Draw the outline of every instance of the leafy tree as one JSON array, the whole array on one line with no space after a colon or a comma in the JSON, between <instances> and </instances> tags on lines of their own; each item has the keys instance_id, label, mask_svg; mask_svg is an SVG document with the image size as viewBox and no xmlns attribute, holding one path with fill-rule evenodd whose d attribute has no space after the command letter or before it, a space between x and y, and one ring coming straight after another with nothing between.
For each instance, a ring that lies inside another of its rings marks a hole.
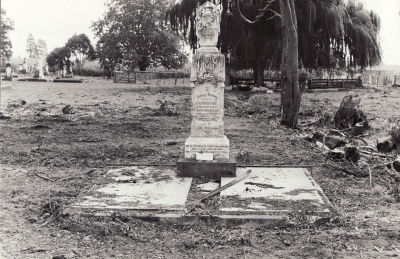
<instances>
[{"instance_id":1,"label":"leafy tree","mask_svg":"<svg viewBox=\"0 0 400 259\"><path fill-rule=\"evenodd\" d=\"M77 59L79 65L79 69L81 69L84 64L87 60L92 60L96 59L96 55L93 47L91 43L89 38L84 34L79 34L81 35L74 34L68 41L65 46L70 49Z\"/></svg>"},{"instance_id":2,"label":"leafy tree","mask_svg":"<svg viewBox=\"0 0 400 259\"><path fill-rule=\"evenodd\" d=\"M230 56L230 62L238 68L253 68L255 79L258 85L263 85L263 73L265 66L276 68L280 67L283 79L282 102L282 116L281 123L292 127L296 126L301 97L298 88L298 64L307 68L329 68L344 67L348 65L365 67L374 65L379 63L381 59L381 51L378 43L379 19L374 13L365 11L363 6L352 1L332 0L314 0L304 1L282 0L255 0L251 1L241 0L220 0L222 8L221 29L218 45L222 52ZM197 39L195 33L195 14L194 10L198 4L203 4L206 0L183 0L167 11L167 16L173 29L181 33L184 38L188 40L193 51L197 46Z\"/></svg>"},{"instance_id":3,"label":"leafy tree","mask_svg":"<svg viewBox=\"0 0 400 259\"><path fill-rule=\"evenodd\" d=\"M167 0L111 0L107 4L109 10L102 19L92 24L92 28L95 34L99 39L96 45L97 54L103 67L108 66L113 69L117 66L125 66L132 70L139 65L140 70L144 70L150 66L156 67L161 65L167 68L181 68L185 63L188 57L181 51L182 47L179 37L173 33L168 24L164 23L165 13L171 1Z\"/></svg>"},{"instance_id":4,"label":"leafy tree","mask_svg":"<svg viewBox=\"0 0 400 259\"><path fill-rule=\"evenodd\" d=\"M118 38L103 35L98 41L96 45L96 54L99 59L102 68L108 69L112 69L119 66L124 63L127 59L126 58L124 62L124 56L121 50L118 46ZM125 58L130 57L131 53L125 53ZM128 60L132 60L134 58L129 58ZM129 66L129 68L133 66L134 68L134 65Z\"/></svg>"},{"instance_id":5,"label":"leafy tree","mask_svg":"<svg viewBox=\"0 0 400 259\"><path fill-rule=\"evenodd\" d=\"M38 55L38 47L31 33L30 33L26 41L26 50L29 55L29 58L36 58Z\"/></svg>"},{"instance_id":6,"label":"leafy tree","mask_svg":"<svg viewBox=\"0 0 400 259\"><path fill-rule=\"evenodd\" d=\"M39 39L36 43L33 36L31 35L33 34L29 34L29 35L26 42L26 50L29 55L30 58L37 58L37 59L45 57L48 53L47 52L47 45L45 41L41 39Z\"/></svg>"},{"instance_id":7,"label":"leafy tree","mask_svg":"<svg viewBox=\"0 0 400 259\"><path fill-rule=\"evenodd\" d=\"M46 58L46 61L49 66L59 67L57 68L62 69L63 69L64 64L66 64L66 62L71 56L71 52L65 45L64 47L56 48L52 51L50 53Z\"/></svg>"},{"instance_id":8,"label":"leafy tree","mask_svg":"<svg viewBox=\"0 0 400 259\"><path fill-rule=\"evenodd\" d=\"M38 57L39 58L44 57L48 54L47 49L47 45L45 41L41 39L39 39L37 43Z\"/></svg>"},{"instance_id":9,"label":"leafy tree","mask_svg":"<svg viewBox=\"0 0 400 259\"><path fill-rule=\"evenodd\" d=\"M320 68L342 68L350 64L364 67L378 64L381 59L381 53L378 42L379 19L374 12L367 12L362 6L354 1L330 0L311 0L307 1L294 1L298 26L299 62L302 67L313 69ZM221 0L222 11L221 24L221 32L218 45L222 53L229 54L231 64L239 69L246 68L253 68L257 83L262 85L262 73L265 67L276 69L280 67L282 51L282 21L280 17L280 2L276 0L255 0L251 1L241 0ZM196 49L197 39L195 34L194 19L195 14L194 10L198 4L203 4L206 0L183 0L167 11L168 19L172 27L188 40L192 49ZM348 55L351 59L346 63ZM354 50L348 52L349 48Z\"/></svg>"},{"instance_id":10,"label":"leafy tree","mask_svg":"<svg viewBox=\"0 0 400 259\"><path fill-rule=\"evenodd\" d=\"M14 22L8 18L6 16L6 11L3 9L1 9L1 59L4 59L9 60L12 55L12 44L8 36L8 32L12 30L14 30Z\"/></svg>"}]
</instances>

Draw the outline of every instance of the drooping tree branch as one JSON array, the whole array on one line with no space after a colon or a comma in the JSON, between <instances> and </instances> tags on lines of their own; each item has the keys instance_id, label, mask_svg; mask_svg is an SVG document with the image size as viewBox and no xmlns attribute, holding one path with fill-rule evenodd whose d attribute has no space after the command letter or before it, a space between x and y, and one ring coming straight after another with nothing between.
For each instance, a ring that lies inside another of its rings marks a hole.
<instances>
[{"instance_id":1,"label":"drooping tree branch","mask_svg":"<svg viewBox=\"0 0 400 259\"><path fill-rule=\"evenodd\" d=\"M270 11L274 13L274 15L273 16L268 18L267 20L273 19L275 17L280 17L281 19L281 15L276 12L273 10L269 8L275 0L273 0L269 1L267 5L262 9L260 9L261 13L258 15L256 17L254 21L252 21L248 19L241 13L240 9L239 0L237 0L237 6L239 14L243 20L251 24L253 24L257 22L264 15L266 11Z\"/></svg>"}]
</instances>

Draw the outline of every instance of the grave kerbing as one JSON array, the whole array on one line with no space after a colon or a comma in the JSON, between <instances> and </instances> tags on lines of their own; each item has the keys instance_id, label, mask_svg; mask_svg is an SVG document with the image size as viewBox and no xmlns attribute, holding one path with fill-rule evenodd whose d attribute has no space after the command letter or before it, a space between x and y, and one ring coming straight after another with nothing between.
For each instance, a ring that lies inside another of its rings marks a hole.
<instances>
[{"instance_id":1,"label":"grave kerbing","mask_svg":"<svg viewBox=\"0 0 400 259\"><path fill-rule=\"evenodd\" d=\"M192 90L192 113L191 134L185 143L185 155L178 160L178 170L181 176L207 176L211 178L218 178L222 176L236 176L236 163L234 158L229 156L229 140L224 134L224 125L223 120L224 114L225 58L216 47L219 32L220 20L220 13L216 6L210 2L206 2L204 5L199 7L196 12L196 30L199 41L200 47L192 58L191 74L190 78ZM212 160L202 161L195 158L200 153L205 153L212 154Z\"/></svg>"}]
</instances>

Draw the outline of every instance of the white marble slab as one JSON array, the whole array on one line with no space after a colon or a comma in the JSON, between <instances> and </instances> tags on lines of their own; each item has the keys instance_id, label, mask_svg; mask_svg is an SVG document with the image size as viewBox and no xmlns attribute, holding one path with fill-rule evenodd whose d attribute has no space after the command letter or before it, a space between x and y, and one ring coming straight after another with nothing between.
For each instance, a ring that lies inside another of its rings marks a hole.
<instances>
[{"instance_id":1,"label":"white marble slab","mask_svg":"<svg viewBox=\"0 0 400 259\"><path fill-rule=\"evenodd\" d=\"M249 176L242 181L226 189L221 192L221 199L229 197L234 197L239 200L247 200L245 208L242 206L221 206L219 210L226 211L272 211L275 209L273 203L268 202L274 200L287 201L294 205L297 202L305 202L325 210L322 205L325 204L318 192L317 187L313 185L314 180L309 175L306 169L300 168L272 168L250 167L244 168L240 166L237 170L237 177L239 177L248 170L252 170ZM235 179L230 178L221 178L221 187ZM260 202L257 198L263 198L264 202Z\"/></svg>"},{"instance_id":2,"label":"white marble slab","mask_svg":"<svg viewBox=\"0 0 400 259\"><path fill-rule=\"evenodd\" d=\"M73 205L73 207L88 208L119 209L150 210L165 210L182 211L184 207L191 184L192 178L183 178L177 177L173 167L128 167L110 170L105 177L110 177L110 182L103 187L96 189L94 194L83 197L83 200Z\"/></svg>"}]
</instances>

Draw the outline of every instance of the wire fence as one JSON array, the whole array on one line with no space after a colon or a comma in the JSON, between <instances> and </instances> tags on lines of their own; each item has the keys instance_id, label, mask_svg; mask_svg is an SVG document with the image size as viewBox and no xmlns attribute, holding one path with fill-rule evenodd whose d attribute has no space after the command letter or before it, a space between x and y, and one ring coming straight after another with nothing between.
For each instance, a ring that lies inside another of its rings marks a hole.
<instances>
[{"instance_id":1,"label":"wire fence","mask_svg":"<svg viewBox=\"0 0 400 259\"><path fill-rule=\"evenodd\" d=\"M139 71L141 72L118 71L114 71L114 83L124 83L143 84L152 85L169 86L167 85L174 86L186 86L190 85L189 77L189 73L180 72L176 71L160 72L159 71L155 72Z\"/></svg>"}]
</instances>

